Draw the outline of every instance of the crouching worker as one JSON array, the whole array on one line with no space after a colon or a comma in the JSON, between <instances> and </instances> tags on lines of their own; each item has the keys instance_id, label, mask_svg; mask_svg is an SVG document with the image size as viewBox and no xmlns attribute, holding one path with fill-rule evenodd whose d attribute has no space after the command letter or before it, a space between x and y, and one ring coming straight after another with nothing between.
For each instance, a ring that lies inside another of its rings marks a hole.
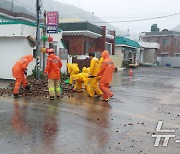
<instances>
[{"instance_id":1,"label":"crouching worker","mask_svg":"<svg viewBox=\"0 0 180 154\"><path fill-rule=\"evenodd\" d=\"M86 90L88 94L89 92L88 77L89 76L88 72L88 68L84 67L83 66L82 73L80 73L76 75L72 75L72 80L75 80L74 92L75 91L81 92L83 87L83 85Z\"/></svg>"},{"instance_id":2,"label":"crouching worker","mask_svg":"<svg viewBox=\"0 0 180 154\"><path fill-rule=\"evenodd\" d=\"M30 90L30 85L27 84L26 73L27 75L27 67L30 62L33 61L33 56L31 55L27 55L23 57L18 60L14 65L12 69L12 74L15 79L16 79L15 85L13 93L14 93L14 97L17 98L15 97L19 97L19 90L21 86L21 84L28 90Z\"/></svg>"},{"instance_id":3,"label":"crouching worker","mask_svg":"<svg viewBox=\"0 0 180 154\"><path fill-rule=\"evenodd\" d=\"M112 76L114 69L115 68L113 63L109 56L109 54L107 50L105 50L102 52L102 56L104 60L103 60L100 71L98 74L99 77L100 75L100 89L101 89L103 93L103 97L99 98L104 101L108 101L113 95L114 94L110 91L109 86L109 85L112 81Z\"/></svg>"},{"instance_id":4,"label":"crouching worker","mask_svg":"<svg viewBox=\"0 0 180 154\"><path fill-rule=\"evenodd\" d=\"M79 72L78 64L76 63L71 63L73 64L68 63L66 64L68 71L69 76L70 74L70 79L69 83L72 84L73 83L72 76L73 75L77 75Z\"/></svg>"},{"instance_id":5,"label":"crouching worker","mask_svg":"<svg viewBox=\"0 0 180 154\"><path fill-rule=\"evenodd\" d=\"M60 70L62 66L62 63L60 57L56 56L55 53L54 49L52 48L47 50L48 56L46 67L43 74L48 75L48 82L49 98L50 100L54 100L56 94L57 98L60 98Z\"/></svg>"}]
</instances>

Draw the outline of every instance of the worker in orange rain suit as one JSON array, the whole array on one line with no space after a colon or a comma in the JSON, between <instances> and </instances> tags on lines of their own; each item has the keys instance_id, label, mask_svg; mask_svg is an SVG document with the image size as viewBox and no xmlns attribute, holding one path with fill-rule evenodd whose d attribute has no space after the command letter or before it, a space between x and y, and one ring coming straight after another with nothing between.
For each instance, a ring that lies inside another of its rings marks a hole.
<instances>
[{"instance_id":1,"label":"worker in orange rain suit","mask_svg":"<svg viewBox=\"0 0 180 154\"><path fill-rule=\"evenodd\" d=\"M102 56L99 60L99 65L101 69L101 66L103 62L103 61L104 60Z\"/></svg>"},{"instance_id":2,"label":"worker in orange rain suit","mask_svg":"<svg viewBox=\"0 0 180 154\"><path fill-rule=\"evenodd\" d=\"M97 76L100 69L99 66L99 62L98 58L96 58L94 53L89 53L89 56L91 60L90 63L90 69L89 73L90 81L90 88L89 95L90 97L94 97L96 92L97 96L98 95L97 97L99 97L103 94L99 87L98 88L98 84L99 78Z\"/></svg>"},{"instance_id":3,"label":"worker in orange rain suit","mask_svg":"<svg viewBox=\"0 0 180 154\"><path fill-rule=\"evenodd\" d=\"M62 66L62 63L60 57L56 56L53 48L49 48L51 49L48 49L47 54L48 52L48 57L46 67L43 74L48 75L48 81L49 97L50 95L49 99L51 100L54 100L55 96L56 93L57 98L60 98L60 70Z\"/></svg>"},{"instance_id":4,"label":"worker in orange rain suit","mask_svg":"<svg viewBox=\"0 0 180 154\"><path fill-rule=\"evenodd\" d=\"M89 79L88 80L89 72L88 74L89 70L89 69L85 67L83 67L82 71L83 72L76 75L72 75L72 80L75 80L76 82L75 86L74 87L75 92L77 90L79 92L81 92L83 87L84 85L84 87L89 94L89 87L88 83Z\"/></svg>"},{"instance_id":5,"label":"worker in orange rain suit","mask_svg":"<svg viewBox=\"0 0 180 154\"><path fill-rule=\"evenodd\" d=\"M70 79L69 83L72 84L73 80L72 79L72 75L75 75L79 73L79 71L78 64L76 63L71 63L73 64L67 63L66 65L68 69L68 74L70 75Z\"/></svg>"},{"instance_id":6,"label":"worker in orange rain suit","mask_svg":"<svg viewBox=\"0 0 180 154\"><path fill-rule=\"evenodd\" d=\"M27 83L26 76L25 76L27 73L27 67L30 62L33 61L33 56L31 55L27 55L23 57L18 60L14 65L12 69L12 74L13 76L16 80L14 89L13 94L14 92L14 97L19 97L19 91L21 84L21 82L23 86L28 90L30 89L30 85L27 85Z\"/></svg>"},{"instance_id":7,"label":"worker in orange rain suit","mask_svg":"<svg viewBox=\"0 0 180 154\"><path fill-rule=\"evenodd\" d=\"M108 101L113 95L114 94L110 91L109 86L109 85L112 81L112 76L114 69L114 65L112 61L109 56L109 54L107 50L104 50L102 53L103 60L104 58L99 74L98 72L98 76L102 76L100 78L100 88L103 92L103 97L99 98L104 101Z\"/></svg>"}]
</instances>

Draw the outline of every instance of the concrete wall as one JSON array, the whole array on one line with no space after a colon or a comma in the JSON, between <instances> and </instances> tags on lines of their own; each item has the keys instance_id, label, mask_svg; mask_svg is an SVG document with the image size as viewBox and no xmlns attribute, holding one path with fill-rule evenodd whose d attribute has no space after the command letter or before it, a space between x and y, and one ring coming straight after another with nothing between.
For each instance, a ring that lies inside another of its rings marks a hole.
<instances>
[{"instance_id":1,"label":"concrete wall","mask_svg":"<svg viewBox=\"0 0 180 154\"><path fill-rule=\"evenodd\" d=\"M138 48L137 51L136 57L136 61L138 64L142 62L143 58L144 51L140 50L140 48Z\"/></svg>"},{"instance_id":2,"label":"concrete wall","mask_svg":"<svg viewBox=\"0 0 180 154\"><path fill-rule=\"evenodd\" d=\"M29 35L35 37L36 29L36 28L31 26L20 24L12 24L8 25L0 25L0 42L1 52L0 69L0 78L5 79L13 79L12 74L12 68L16 61L20 58L28 54L33 54L33 48L31 48L28 42L26 37ZM63 47L60 40L61 40L62 36L61 33L59 34L54 34L52 35L54 42L55 43L57 47L57 51L59 51L58 49ZM28 69L28 75L32 74L32 70L34 69L35 65L35 58L34 61L29 64ZM66 68L63 67L66 66L66 60L63 60L63 66L62 71L65 71ZM47 55L44 56L46 57L45 61L46 63ZM47 48L48 46L48 41L46 46ZM41 66L41 71L42 69L42 64ZM59 54L58 52L57 55Z\"/></svg>"},{"instance_id":3,"label":"concrete wall","mask_svg":"<svg viewBox=\"0 0 180 154\"><path fill-rule=\"evenodd\" d=\"M28 54L33 54L33 50L29 45L26 37L29 35L34 36L35 36L35 31L36 33L35 27L19 24L12 24L8 25L0 25L0 38L1 56L4 58L1 58L0 63L0 78L5 79L13 79L12 72L12 68L16 61L20 58ZM32 74L32 69L34 69L35 64L35 60L29 64L28 69L28 75Z\"/></svg>"},{"instance_id":4,"label":"concrete wall","mask_svg":"<svg viewBox=\"0 0 180 154\"><path fill-rule=\"evenodd\" d=\"M159 57L158 56L157 61L160 62L160 65L164 65L169 64L173 67L180 67L180 57Z\"/></svg>"},{"instance_id":5,"label":"concrete wall","mask_svg":"<svg viewBox=\"0 0 180 154\"><path fill-rule=\"evenodd\" d=\"M110 57L112 60L115 66L115 67L120 68L122 67L122 64L123 56L119 56L111 55Z\"/></svg>"},{"instance_id":6,"label":"concrete wall","mask_svg":"<svg viewBox=\"0 0 180 154\"><path fill-rule=\"evenodd\" d=\"M22 36L27 37L29 35L33 36L34 37L35 37L36 31L35 27L30 26L26 25L18 24L12 24L8 25L0 25L0 36L3 37L3 36L6 37L15 37Z\"/></svg>"},{"instance_id":7,"label":"concrete wall","mask_svg":"<svg viewBox=\"0 0 180 154\"><path fill-rule=\"evenodd\" d=\"M7 79L13 79L12 74L12 68L16 61L23 56L24 56L28 54L32 54L32 49L29 45L26 38L20 37L10 37L12 38L6 37L0 37L1 56L0 65L0 78ZM28 68L28 74L32 73L32 68L34 68L34 63L31 63Z\"/></svg>"},{"instance_id":8,"label":"concrete wall","mask_svg":"<svg viewBox=\"0 0 180 154\"><path fill-rule=\"evenodd\" d=\"M123 55L122 48L121 46L115 46L115 56L122 56Z\"/></svg>"}]
</instances>

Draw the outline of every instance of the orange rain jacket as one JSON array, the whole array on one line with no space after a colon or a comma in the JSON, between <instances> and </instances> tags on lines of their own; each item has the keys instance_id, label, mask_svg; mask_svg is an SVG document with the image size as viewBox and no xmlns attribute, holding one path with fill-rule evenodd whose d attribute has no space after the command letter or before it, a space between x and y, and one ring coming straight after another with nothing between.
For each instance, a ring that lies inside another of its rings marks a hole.
<instances>
[{"instance_id":1,"label":"orange rain jacket","mask_svg":"<svg viewBox=\"0 0 180 154\"><path fill-rule=\"evenodd\" d=\"M33 56L31 55L26 55L26 56L19 59L15 64L12 69L12 73L14 78L22 78L24 75L24 70L25 72L27 65L28 67L29 61L30 63L33 59Z\"/></svg>"},{"instance_id":2,"label":"orange rain jacket","mask_svg":"<svg viewBox=\"0 0 180 154\"><path fill-rule=\"evenodd\" d=\"M60 68L62 67L62 63L60 57L57 56L53 53L49 55L47 61L46 67L44 71L45 72L43 73L48 75L48 79L55 79L59 80L60 78Z\"/></svg>"},{"instance_id":3,"label":"orange rain jacket","mask_svg":"<svg viewBox=\"0 0 180 154\"><path fill-rule=\"evenodd\" d=\"M107 50L105 50L102 52L102 56L104 60L103 60L100 71L98 74L98 76L101 76L100 81L102 83L111 83L112 81L112 74L114 70L114 68L115 68L113 63L109 56L109 54Z\"/></svg>"}]
</instances>

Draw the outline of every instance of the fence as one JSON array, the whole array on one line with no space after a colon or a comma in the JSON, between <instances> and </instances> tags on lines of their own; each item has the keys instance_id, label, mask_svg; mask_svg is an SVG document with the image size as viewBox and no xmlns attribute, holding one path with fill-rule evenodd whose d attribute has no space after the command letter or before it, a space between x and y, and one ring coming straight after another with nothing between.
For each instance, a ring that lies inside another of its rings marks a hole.
<instances>
[{"instance_id":1,"label":"fence","mask_svg":"<svg viewBox=\"0 0 180 154\"><path fill-rule=\"evenodd\" d=\"M180 57L157 57L157 61L160 62L160 65L164 65L165 66L166 65L174 67L180 67Z\"/></svg>"}]
</instances>

